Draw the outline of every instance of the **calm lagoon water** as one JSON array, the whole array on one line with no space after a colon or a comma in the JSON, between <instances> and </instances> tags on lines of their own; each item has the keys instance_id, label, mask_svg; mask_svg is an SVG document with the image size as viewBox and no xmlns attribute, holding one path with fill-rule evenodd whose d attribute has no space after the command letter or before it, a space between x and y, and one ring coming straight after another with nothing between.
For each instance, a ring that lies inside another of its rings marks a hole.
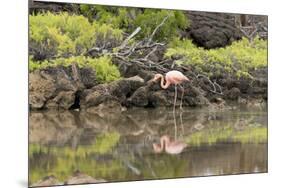
<instances>
[{"instance_id":1,"label":"calm lagoon water","mask_svg":"<svg viewBox=\"0 0 281 188\"><path fill-rule=\"evenodd\" d=\"M172 109L133 109L120 113L101 113L97 114L73 111L66 111L62 112L56 111L30 112L29 135L29 181L30 185L47 176L53 175L62 182L66 181L74 172L78 170L95 178L110 181L120 181L187 177L247 173L267 172L267 114L266 110L236 108L235 110L211 111L207 109L186 109L181 113L173 114ZM168 135L172 139L181 140L189 144L182 153L177 155L170 155L165 153L155 154L152 148L152 143L159 142L159 138L164 135Z\"/></svg>"}]
</instances>

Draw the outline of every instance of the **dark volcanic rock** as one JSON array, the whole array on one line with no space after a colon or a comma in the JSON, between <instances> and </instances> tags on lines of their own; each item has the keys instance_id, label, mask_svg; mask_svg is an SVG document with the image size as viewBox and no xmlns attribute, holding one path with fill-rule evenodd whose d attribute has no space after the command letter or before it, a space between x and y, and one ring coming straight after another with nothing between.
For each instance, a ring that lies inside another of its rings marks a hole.
<instances>
[{"instance_id":1,"label":"dark volcanic rock","mask_svg":"<svg viewBox=\"0 0 281 188\"><path fill-rule=\"evenodd\" d=\"M155 82L151 81L155 73L147 70L136 70L137 76L122 79L104 84L97 84L95 77L95 72L86 68L73 71L73 67L56 67L39 70L30 73L29 86L29 104L32 109L71 109L80 108L89 112L121 112L132 106L145 107L172 106L174 102L175 90L173 84L166 89L161 89L159 81ZM220 98L226 101L222 103L227 105L227 100L238 100L241 98L246 100L253 99L257 99L267 100L267 70L254 70L249 73L253 76L251 77L238 78L234 76L222 75L224 76L210 78L211 82L202 77L198 78L194 78L190 73L192 69L182 72L189 77L193 81L184 83L184 93L182 102L183 106L208 106L214 103L220 103L216 98ZM179 106L183 90L179 86L176 105ZM213 82L218 84L215 92ZM222 93L219 93L221 89Z\"/></svg>"},{"instance_id":2,"label":"dark volcanic rock","mask_svg":"<svg viewBox=\"0 0 281 188\"><path fill-rule=\"evenodd\" d=\"M175 90L173 85L166 89L162 89L159 82L147 82L149 83L145 86L141 87L128 99L128 103L133 106L144 107L150 107L167 106L171 106L174 104ZM205 93L200 91L197 87L190 86L189 82L184 84L183 106L201 106L208 105L209 103L208 99L204 96ZM180 100L183 92L179 87L178 90L176 107L180 105Z\"/></svg>"},{"instance_id":3,"label":"dark volcanic rock","mask_svg":"<svg viewBox=\"0 0 281 188\"><path fill-rule=\"evenodd\" d=\"M41 12L46 11L55 12L68 11L72 11L74 12L79 8L78 5L72 4L61 3L55 2L38 2L33 0L29 0L29 4L30 12L33 13Z\"/></svg>"},{"instance_id":4,"label":"dark volcanic rock","mask_svg":"<svg viewBox=\"0 0 281 188\"><path fill-rule=\"evenodd\" d=\"M55 84L53 79L49 78L45 78L40 75L40 71L36 71L34 72L29 74L29 106L30 104L31 108L38 109L43 108L44 105L47 100L52 97L54 93L56 90Z\"/></svg>"},{"instance_id":5,"label":"dark volcanic rock","mask_svg":"<svg viewBox=\"0 0 281 188\"><path fill-rule=\"evenodd\" d=\"M153 78L154 74L152 71L149 71L145 70L137 65L138 64L134 64L128 65L117 59L114 59L114 63L119 66L119 70L122 76L126 78L132 77L134 76L138 76L144 79L145 82Z\"/></svg>"},{"instance_id":6,"label":"dark volcanic rock","mask_svg":"<svg viewBox=\"0 0 281 188\"><path fill-rule=\"evenodd\" d=\"M202 12L198 12L188 11L187 15L191 23L191 24L187 31L183 35L183 37L188 37L192 39L197 45L208 49L213 48L219 47L223 47L229 44L233 41L242 38L242 34L239 29L235 27L234 16L230 14L214 13Z\"/></svg>"},{"instance_id":7,"label":"dark volcanic rock","mask_svg":"<svg viewBox=\"0 0 281 188\"><path fill-rule=\"evenodd\" d=\"M96 85L97 85L96 74L96 73L93 69L89 68L87 68L83 67L85 68L80 68L80 71L81 81L84 85L87 88L91 88Z\"/></svg>"},{"instance_id":8,"label":"dark volcanic rock","mask_svg":"<svg viewBox=\"0 0 281 188\"><path fill-rule=\"evenodd\" d=\"M228 99L233 100L237 100L241 93L239 89L235 87L233 87L233 88L225 92L225 96L226 95Z\"/></svg>"},{"instance_id":9,"label":"dark volcanic rock","mask_svg":"<svg viewBox=\"0 0 281 188\"><path fill-rule=\"evenodd\" d=\"M60 108L64 109L68 109L74 104L75 98L75 90L72 90L68 91L63 91L59 92L57 96L52 99L47 101L45 107L49 108L56 108L56 109Z\"/></svg>"},{"instance_id":10,"label":"dark volcanic rock","mask_svg":"<svg viewBox=\"0 0 281 188\"><path fill-rule=\"evenodd\" d=\"M131 105L137 106L139 107L143 107L147 106L149 102L148 97L149 88L146 86L144 86L140 88L136 91L134 93L129 99L128 101L129 101Z\"/></svg>"},{"instance_id":11,"label":"dark volcanic rock","mask_svg":"<svg viewBox=\"0 0 281 188\"><path fill-rule=\"evenodd\" d=\"M86 68L78 69L79 73L77 73L79 78L78 81L72 69L74 67L68 66L70 67L51 67L40 70L32 71L34 72L29 73L29 104L32 109L52 108L61 109L68 109L72 107L75 103L77 96L82 89L87 88L93 86L97 84L95 73L92 69ZM80 72L83 73L80 77Z\"/></svg>"},{"instance_id":12,"label":"dark volcanic rock","mask_svg":"<svg viewBox=\"0 0 281 188\"><path fill-rule=\"evenodd\" d=\"M123 105L126 105L126 99L130 96L140 87L144 85L144 80L138 76L134 76L136 77L127 78L110 83L106 84L101 84L94 87L90 89L84 91L81 98L81 107L83 108L96 107L103 103L105 103L110 104L110 100L112 102L117 102Z\"/></svg>"},{"instance_id":13,"label":"dark volcanic rock","mask_svg":"<svg viewBox=\"0 0 281 188\"><path fill-rule=\"evenodd\" d=\"M79 80L75 79L70 68L55 67L33 72L30 73L29 88L30 89L29 102L31 109L71 109L80 108L89 112L121 112L132 106L147 107L172 106L174 102L175 90L173 84L166 89L162 89L159 82L152 82L151 79L154 75L153 71L141 70L137 73L143 77L137 76L126 78L109 83L96 85L94 70L86 70L79 69L80 72L85 71L85 75L81 75ZM214 103L220 103L215 99L220 97L224 100L239 100L239 98L247 99L258 99L267 100L267 71L260 71L256 72L251 72L252 78L221 77L217 81L222 90L222 94L212 92L213 86L210 82L203 78L193 78L191 82L184 83L184 93L182 102L183 106L208 106ZM179 106L181 97L183 92L179 86L176 105ZM211 79L215 81L216 77ZM88 88L93 85L94 87ZM225 105L227 102L223 102ZM218 93L218 88L216 88Z\"/></svg>"}]
</instances>

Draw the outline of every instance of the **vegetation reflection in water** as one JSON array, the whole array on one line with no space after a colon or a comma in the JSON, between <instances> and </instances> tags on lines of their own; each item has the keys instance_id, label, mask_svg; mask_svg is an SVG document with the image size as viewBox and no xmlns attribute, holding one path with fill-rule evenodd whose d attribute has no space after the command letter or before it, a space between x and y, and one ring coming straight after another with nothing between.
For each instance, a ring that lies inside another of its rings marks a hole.
<instances>
[{"instance_id":1,"label":"vegetation reflection in water","mask_svg":"<svg viewBox=\"0 0 281 188\"><path fill-rule=\"evenodd\" d=\"M245 111L215 112L211 113L206 111L188 111L176 115L177 127L175 127L172 113L163 113L167 110L155 112L155 110L139 111L133 110L122 114L100 115L83 113L61 112L32 112L30 118L30 142L29 146L30 176L30 185L48 175L53 175L63 182L77 170L96 178L101 178L107 181L120 181L146 179L183 177L258 172L267 172L267 114L262 111ZM175 136L185 141L189 146L180 155L157 154L153 153L149 137L158 138L164 134Z\"/></svg>"}]
</instances>

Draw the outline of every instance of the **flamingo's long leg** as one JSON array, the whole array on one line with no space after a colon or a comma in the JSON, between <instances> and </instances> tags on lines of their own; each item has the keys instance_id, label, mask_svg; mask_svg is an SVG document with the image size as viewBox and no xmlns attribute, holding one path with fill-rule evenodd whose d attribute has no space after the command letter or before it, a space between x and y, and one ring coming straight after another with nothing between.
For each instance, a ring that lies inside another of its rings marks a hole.
<instances>
[{"instance_id":1,"label":"flamingo's long leg","mask_svg":"<svg viewBox=\"0 0 281 188\"><path fill-rule=\"evenodd\" d=\"M177 97L177 85L175 85L175 96L174 100L173 115L174 119L175 133L175 139L177 139L177 127L176 120L175 109Z\"/></svg>"},{"instance_id":2,"label":"flamingo's long leg","mask_svg":"<svg viewBox=\"0 0 281 188\"><path fill-rule=\"evenodd\" d=\"M175 110L177 98L177 85L175 85L175 93L174 102L173 111L175 114Z\"/></svg>"},{"instance_id":3,"label":"flamingo's long leg","mask_svg":"<svg viewBox=\"0 0 281 188\"><path fill-rule=\"evenodd\" d=\"M182 94L181 95L180 109L182 111L183 111L182 104L182 102L184 94L184 87L180 85L179 85L181 89Z\"/></svg>"}]
</instances>

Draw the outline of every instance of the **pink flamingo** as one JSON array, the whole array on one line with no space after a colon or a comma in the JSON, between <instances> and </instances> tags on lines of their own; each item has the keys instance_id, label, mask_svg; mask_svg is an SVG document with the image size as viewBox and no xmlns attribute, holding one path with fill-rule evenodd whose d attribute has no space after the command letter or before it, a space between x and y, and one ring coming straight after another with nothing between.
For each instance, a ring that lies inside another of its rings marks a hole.
<instances>
[{"instance_id":1,"label":"pink flamingo","mask_svg":"<svg viewBox=\"0 0 281 188\"><path fill-rule=\"evenodd\" d=\"M153 143L153 149L155 153L161 153L164 149L166 153L171 154L178 154L182 152L185 147L187 147L187 144L183 142L179 141L171 141L169 137L170 136L165 135L160 138L160 144Z\"/></svg>"},{"instance_id":2,"label":"pink flamingo","mask_svg":"<svg viewBox=\"0 0 281 188\"><path fill-rule=\"evenodd\" d=\"M174 107L174 111L175 113L175 108L177 97L177 85L179 85L183 91L185 90L184 89L180 84L184 82L185 81L190 81L187 77L180 72L180 71L173 70L168 72L167 72L165 76L166 83L164 85L164 76L161 74L156 74L154 77L153 81L156 81L160 79L161 77L161 86L163 89L167 89L171 84L175 85L175 92ZM184 92L183 92L182 93L180 107L181 110L182 108L182 101Z\"/></svg>"}]
</instances>

